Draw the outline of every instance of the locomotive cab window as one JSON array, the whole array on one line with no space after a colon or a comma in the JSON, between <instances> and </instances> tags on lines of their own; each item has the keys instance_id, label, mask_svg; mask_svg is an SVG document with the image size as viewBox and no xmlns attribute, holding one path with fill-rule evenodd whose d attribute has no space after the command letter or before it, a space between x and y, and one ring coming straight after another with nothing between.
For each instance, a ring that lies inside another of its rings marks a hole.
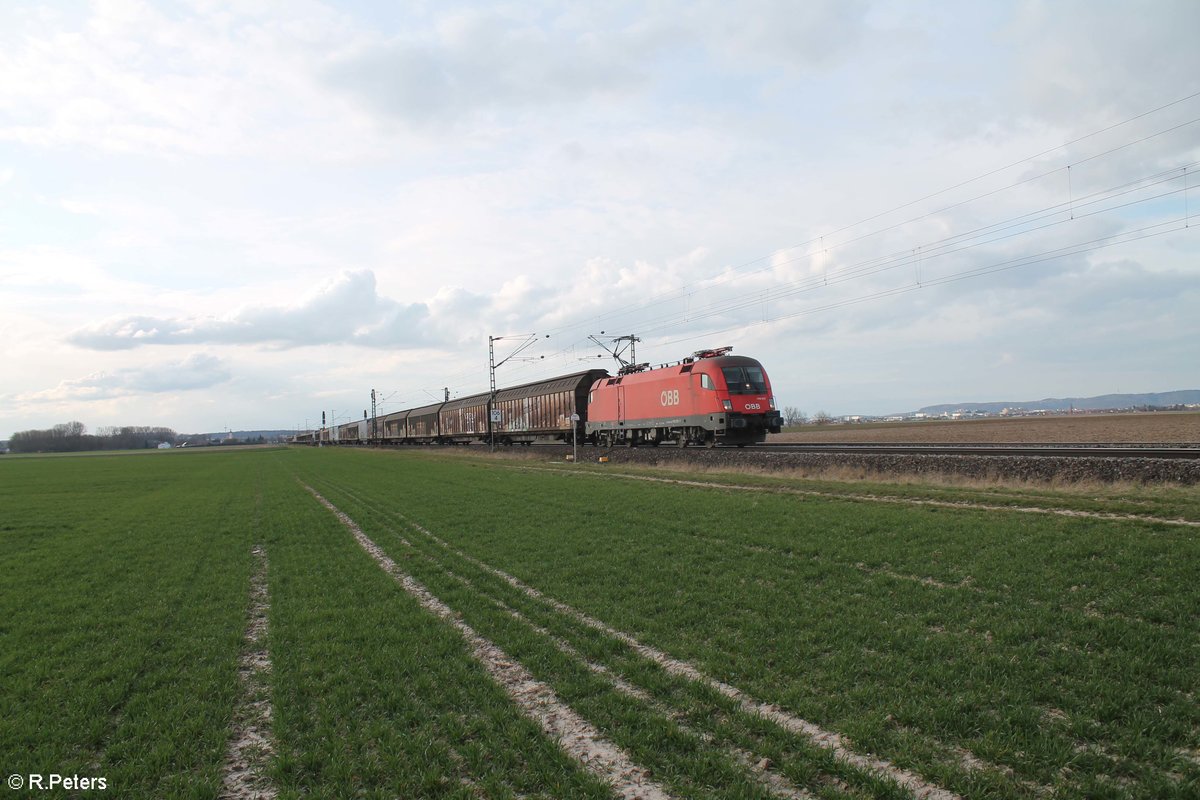
<instances>
[{"instance_id":1,"label":"locomotive cab window","mask_svg":"<svg viewBox=\"0 0 1200 800\"><path fill-rule=\"evenodd\" d=\"M727 383L728 389L731 394L760 394L766 392L765 379L761 367L739 367L723 367L722 371Z\"/></svg>"},{"instance_id":2,"label":"locomotive cab window","mask_svg":"<svg viewBox=\"0 0 1200 800\"><path fill-rule=\"evenodd\" d=\"M712 390L715 389L715 385L710 375L706 373L701 373L700 377L701 379L701 388Z\"/></svg>"}]
</instances>

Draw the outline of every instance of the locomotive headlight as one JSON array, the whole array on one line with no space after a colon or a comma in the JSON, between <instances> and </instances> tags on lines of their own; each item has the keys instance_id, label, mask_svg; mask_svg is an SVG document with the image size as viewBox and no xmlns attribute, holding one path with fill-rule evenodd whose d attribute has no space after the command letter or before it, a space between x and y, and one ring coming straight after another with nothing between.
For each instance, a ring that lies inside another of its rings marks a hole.
<instances>
[{"instance_id":1,"label":"locomotive headlight","mask_svg":"<svg viewBox=\"0 0 1200 800\"><path fill-rule=\"evenodd\" d=\"M772 395L769 398L769 406L772 410L776 408L775 399Z\"/></svg>"},{"instance_id":2,"label":"locomotive headlight","mask_svg":"<svg viewBox=\"0 0 1200 800\"><path fill-rule=\"evenodd\" d=\"M733 407L731 400L726 399L723 402L724 409L727 411L731 411Z\"/></svg>"}]
</instances>

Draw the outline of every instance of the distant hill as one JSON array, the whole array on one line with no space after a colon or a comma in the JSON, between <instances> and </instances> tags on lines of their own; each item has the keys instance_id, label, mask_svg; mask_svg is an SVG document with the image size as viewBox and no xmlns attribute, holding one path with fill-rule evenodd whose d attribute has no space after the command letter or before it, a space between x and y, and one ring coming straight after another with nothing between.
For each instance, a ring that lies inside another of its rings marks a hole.
<instances>
[{"instance_id":1,"label":"distant hill","mask_svg":"<svg viewBox=\"0 0 1200 800\"><path fill-rule=\"evenodd\" d=\"M918 412L933 415L958 412L971 412L998 413L1005 409L1032 411L1040 410L1053 411L1067 411L1071 409L1090 411L1130 409L1149 406L1160 407L1200 404L1200 390L1181 390L1159 393L1127 394L1111 394L1085 398L1048 398L1034 401L972 402L934 405L921 408Z\"/></svg>"}]
</instances>

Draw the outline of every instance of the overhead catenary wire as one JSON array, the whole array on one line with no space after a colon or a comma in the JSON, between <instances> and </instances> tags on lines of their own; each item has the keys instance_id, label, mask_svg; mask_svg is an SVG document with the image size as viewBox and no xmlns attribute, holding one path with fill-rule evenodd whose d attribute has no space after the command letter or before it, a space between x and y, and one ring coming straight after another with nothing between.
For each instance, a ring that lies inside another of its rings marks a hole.
<instances>
[{"instance_id":1,"label":"overhead catenary wire","mask_svg":"<svg viewBox=\"0 0 1200 800\"><path fill-rule=\"evenodd\" d=\"M910 265L917 256L927 263L937 258L1058 226L1073 221L1067 217L1053 221L1054 216L1063 215L1069 203L1059 203L919 245L919 257L907 249L863 260L833 271L827 270L800 280L717 300L705 306L697 307L690 304L681 315L669 317L661 317L648 327L644 325L638 326L641 332L648 335L687 323L693 323L760 304L766 291L774 300L796 294ZM1074 202L1076 221L1121 209L1159 200L1181 193L1182 189L1172 189L1133 201L1100 207L1095 206L1119 197L1177 180L1181 167L1174 167L1108 188L1095 191ZM983 238L988 234L1014 229L1014 232ZM926 280L923 285L934 286L941 282ZM1078 210L1092 207L1085 213Z\"/></svg>"},{"instance_id":2,"label":"overhead catenary wire","mask_svg":"<svg viewBox=\"0 0 1200 800\"><path fill-rule=\"evenodd\" d=\"M821 251L827 257L830 250L837 250L851 244L859 243L868 239L966 206L973 202L995 196L1006 191L1047 178L1065 170L1069 172L1071 164L1040 173L921 215L829 245L824 243L824 236L820 237ZM725 284L736 278L742 279L768 271L783 265L812 258L815 252L780 261L774 261L767 267L747 273L735 273L731 270L705 284L706 289ZM1072 162L1075 166L1118 152L1134 144L1143 143L1157 137L1200 122L1200 117L1123 144L1100 153ZM613 313L615 317L625 316L665 301L647 302ZM797 245L775 252L780 253L803 245ZM845 231L855 226L846 226L833 233ZM665 295L668 300L674 297L673 292ZM892 212L885 212L870 219L874 219ZM819 240L813 239L806 244L811 244ZM761 257L759 261L769 257ZM959 185L966 185L969 181Z\"/></svg>"},{"instance_id":3,"label":"overhead catenary wire","mask_svg":"<svg viewBox=\"0 0 1200 800\"><path fill-rule=\"evenodd\" d=\"M982 227L969 234L958 234L932 243L919 245L915 250L905 250L855 263L835 271L809 277L770 288L772 298L778 299L854 279L909 266L920 260L927 264L938 258L1060 226L1075 221L1181 194L1183 188L1173 188L1141 199L1092 210L1086 213L1076 211L1073 217L1031 225L1063 212L1062 206L1051 206L1036 212L1040 216L1021 215L1025 221L1006 225L1002 223ZM758 305L763 289L728 298L723 298L698 311L694 309L687 315L690 320L718 315ZM1122 192L1094 199L1086 203L1076 203L1074 208L1079 209L1140 189L1163 184L1175 179L1159 177L1155 182ZM649 327L642 326L641 331L647 335L682 323L685 317L681 316L661 318ZM1021 230L983 238L985 234L1015 227ZM925 285L937 285L927 280Z\"/></svg>"},{"instance_id":4,"label":"overhead catenary wire","mask_svg":"<svg viewBox=\"0 0 1200 800\"><path fill-rule=\"evenodd\" d=\"M927 282L922 286L911 284L886 289L864 295L777 316L765 321L753 321L737 324L718 330L710 330L680 338L661 342L661 346L669 346L732 331L740 330L862 303L877 299L918 291L926 287L951 283L987 274L993 274L1069 256L1098 251L1116 245L1153 238L1185 229L1182 217L1113 236L1101 238L1032 255L962 271Z\"/></svg>"},{"instance_id":5,"label":"overhead catenary wire","mask_svg":"<svg viewBox=\"0 0 1200 800\"><path fill-rule=\"evenodd\" d=\"M860 242L875 235L909 225L932 216L965 206L970 203L993 196L1005 191L1048 177L1066 169L1066 166L1033 175L1013 183L918 216L832 245L832 249L840 248L852 243ZM1200 122L1200 118L1196 118L1147 135L1077 160L1071 163L1076 165L1124 150L1132 145L1145 142L1168 133ZM679 298L677 291L660 294L665 300L649 301L624 307L619 310L603 316L592 316L591 319L612 319L627 318L641 310ZM704 282L704 289L710 289L736 278L744 278L767 270L763 269L750 273L734 274L728 270L721 278ZM769 269L774 269L781 265L813 257L814 253L807 253L789 260L773 263ZM821 252L827 255L831 247L826 245L821 237ZM568 329L573 326L560 326L557 331ZM689 317L694 316L694 309L689 309ZM965 181L958 185L965 185L971 181ZM840 230L845 230L854 226L847 226ZM1080 137L1079 141L1090 137ZM998 169L988 174L995 174ZM1020 161L1013 164L1025 163Z\"/></svg>"},{"instance_id":6,"label":"overhead catenary wire","mask_svg":"<svg viewBox=\"0 0 1200 800\"><path fill-rule=\"evenodd\" d=\"M1200 97L1196 92L944 188L796 244L724 269L712 277L653 295L645 300L542 329L559 341L562 333L602 327L632 329L647 335L711 321L718 326L723 317L752 305L762 305L768 291L772 301L831 285L835 286L919 261L923 268L917 275L916 285L890 288L795 312L765 313L754 323L737 324L655 343L664 347L687 341L846 306L996 272L1001 268L983 267L932 278L925 268L934 259L1122 209L1163 200L1182 193L1184 209L1181 226L1129 240L1159 236L1190 227L1188 174L1197 166L1194 161L1075 198L1071 168L1110 156L1200 122L1196 117L1128 140L1107 149L1076 158L1066 164L913 217L830 244L826 239L1009 170ZM867 259L830 271L828 253L1013 190L1064 171L1068 173L1067 200L910 248ZM825 261L826 269L814 276L698 305L696 295L728 283L819 256ZM575 359L575 347L587 345L583 337L567 336L568 342L535 366L517 365L505 376L520 383L563 359ZM1182 188L1083 213L1081 209L1165 183L1182 172ZM685 305L682 315L657 315L650 326L638 321L639 312L680 300ZM1071 255L1060 248L1030 254L1001 269L1013 269ZM478 379L479 370L467 367L438 381L453 385ZM780 254L817 243L817 249L780 261ZM768 261L770 265L748 273L743 268ZM988 240L982 237L1007 230L1011 232ZM1047 222L1054 215L1065 215L1059 222ZM1090 249L1100 249L1122 242L1116 241ZM1156 226L1147 226L1131 232L1145 231Z\"/></svg>"},{"instance_id":7,"label":"overhead catenary wire","mask_svg":"<svg viewBox=\"0 0 1200 800\"><path fill-rule=\"evenodd\" d=\"M826 254L831 247L836 248L896 229L1042 179L1074 166L1078 166L1193 125L1200 123L1200 118L1194 118L1186 121L1073 161L1069 164L1052 169L917 216L860 235L831 245L825 243L826 239L955 190L1058 151L1200 96L1198 92L1040 152L986 172L915 200L907 202L797 244L778 249L767 255L757 257L725 270L714 277L712 285L732 279L731 272L741 276L758 272L742 273L744 267L774 259L777 254L817 244ZM633 308L647 308L659 302L661 298L672 299L687 286L654 295ZM549 333L563 330L570 326L547 329ZM607 315L592 319L608 319ZM622 308L617 314L626 313Z\"/></svg>"}]
</instances>

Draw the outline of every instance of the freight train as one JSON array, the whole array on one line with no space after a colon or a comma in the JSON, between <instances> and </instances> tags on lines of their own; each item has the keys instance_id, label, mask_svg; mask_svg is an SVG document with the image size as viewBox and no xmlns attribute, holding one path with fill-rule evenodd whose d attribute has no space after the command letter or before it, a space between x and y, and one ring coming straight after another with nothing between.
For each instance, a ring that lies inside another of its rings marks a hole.
<instances>
[{"instance_id":1,"label":"freight train","mask_svg":"<svg viewBox=\"0 0 1200 800\"><path fill-rule=\"evenodd\" d=\"M719 444L743 446L764 441L768 432L779 432L783 422L763 366L753 358L730 355L731 347L697 352L679 362L651 368L648 364L627 365L614 377L605 370L593 369L499 390L494 396L484 393L378 416L298 434L294 441L304 444L451 444L490 443L506 445L572 441L609 447L668 444L712 447Z\"/></svg>"}]
</instances>

